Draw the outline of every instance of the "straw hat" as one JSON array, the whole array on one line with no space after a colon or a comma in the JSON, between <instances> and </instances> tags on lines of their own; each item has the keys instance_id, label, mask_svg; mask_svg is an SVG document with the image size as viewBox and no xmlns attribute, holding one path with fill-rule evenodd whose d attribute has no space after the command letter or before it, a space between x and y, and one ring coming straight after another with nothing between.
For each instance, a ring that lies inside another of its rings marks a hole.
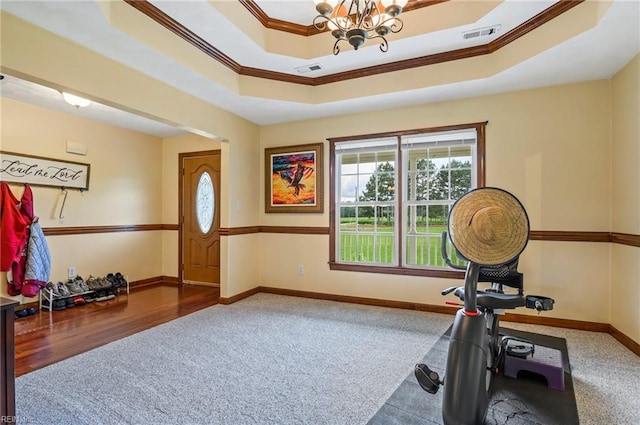
<instances>
[{"instance_id":1,"label":"straw hat","mask_svg":"<svg viewBox=\"0 0 640 425\"><path fill-rule=\"evenodd\" d=\"M469 191L455 202L449 214L449 233L452 243L458 252L468 260L481 265L502 265L510 262L518 256L524 249L529 239L529 221L525 209L518 199L507 191L496 188L486 187Z\"/></svg>"}]
</instances>

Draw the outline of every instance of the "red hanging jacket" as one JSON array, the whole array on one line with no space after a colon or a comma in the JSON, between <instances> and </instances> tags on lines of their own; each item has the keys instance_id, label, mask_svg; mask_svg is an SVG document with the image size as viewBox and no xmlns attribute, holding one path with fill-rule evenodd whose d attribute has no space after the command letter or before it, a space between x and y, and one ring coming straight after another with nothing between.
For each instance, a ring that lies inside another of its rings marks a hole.
<instances>
[{"instance_id":1,"label":"red hanging jacket","mask_svg":"<svg viewBox=\"0 0 640 425\"><path fill-rule=\"evenodd\" d=\"M28 184L25 184L25 188L20 201L20 207L19 209L22 217L27 224L26 241L21 254L18 260L12 264L11 271L11 282L8 278L8 290L9 295L17 295L21 293L23 289L24 278L26 269L27 253L31 230L31 226L34 219L33 198L32 190Z\"/></svg>"},{"instance_id":2,"label":"red hanging jacket","mask_svg":"<svg viewBox=\"0 0 640 425\"><path fill-rule=\"evenodd\" d=\"M10 271L13 263L19 261L20 257L28 239L28 224L18 208L19 202L12 193L7 183L0 181L0 271Z\"/></svg>"}]
</instances>

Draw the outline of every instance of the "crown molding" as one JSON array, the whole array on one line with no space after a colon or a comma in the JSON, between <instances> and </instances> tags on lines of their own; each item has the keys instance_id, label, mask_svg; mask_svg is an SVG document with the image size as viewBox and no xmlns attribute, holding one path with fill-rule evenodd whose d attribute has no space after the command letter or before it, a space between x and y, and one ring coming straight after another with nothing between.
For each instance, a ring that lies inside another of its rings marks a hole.
<instances>
[{"instance_id":1,"label":"crown molding","mask_svg":"<svg viewBox=\"0 0 640 425\"><path fill-rule=\"evenodd\" d=\"M123 0L128 4L147 16L239 75L248 76L276 81L311 86L316 86L381 74L474 57L493 53L503 47L584 2L586 0L561 0L512 30L493 41L487 44L440 53L332 74L319 77L305 77L274 71L244 66L238 63L212 45L172 18L146 0ZM306 36L312 35L309 28L301 25L269 18L252 0L239 0L256 19L266 27ZM405 12L444 2L436 0L418 0L405 7Z\"/></svg>"}]
</instances>

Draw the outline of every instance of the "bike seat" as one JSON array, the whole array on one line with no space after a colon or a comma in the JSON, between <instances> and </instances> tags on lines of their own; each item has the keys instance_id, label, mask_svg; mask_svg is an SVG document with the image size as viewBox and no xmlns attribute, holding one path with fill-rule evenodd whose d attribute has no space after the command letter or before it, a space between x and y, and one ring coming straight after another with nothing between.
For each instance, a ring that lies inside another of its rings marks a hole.
<instances>
[{"instance_id":1,"label":"bike seat","mask_svg":"<svg viewBox=\"0 0 640 425\"><path fill-rule=\"evenodd\" d=\"M514 308L525 306L526 302L524 295L514 294L506 294L504 293L483 291L477 290L477 305L480 307L494 309L516 309ZM464 287L459 287L453 293L462 301L464 301Z\"/></svg>"}]
</instances>

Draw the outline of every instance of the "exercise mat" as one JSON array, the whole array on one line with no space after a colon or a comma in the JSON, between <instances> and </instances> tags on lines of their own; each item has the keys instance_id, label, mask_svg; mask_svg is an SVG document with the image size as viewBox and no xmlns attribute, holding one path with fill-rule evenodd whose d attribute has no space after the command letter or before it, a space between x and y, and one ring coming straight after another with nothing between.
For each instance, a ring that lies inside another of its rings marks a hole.
<instances>
[{"instance_id":1,"label":"exercise mat","mask_svg":"<svg viewBox=\"0 0 640 425\"><path fill-rule=\"evenodd\" d=\"M555 425L566 425L579 424L577 409L566 343L566 339L502 328L500 334L523 338L537 345L561 350L564 370L565 391L549 389L544 378L534 374L519 374L517 379L504 376L500 374L494 377L485 424L530 425L534 424ZM368 425L397 425L442 424L442 387L435 396L426 392L419 386L412 371L368 423ZM424 363L442 376L444 373L451 326L439 339L419 363Z\"/></svg>"}]
</instances>

